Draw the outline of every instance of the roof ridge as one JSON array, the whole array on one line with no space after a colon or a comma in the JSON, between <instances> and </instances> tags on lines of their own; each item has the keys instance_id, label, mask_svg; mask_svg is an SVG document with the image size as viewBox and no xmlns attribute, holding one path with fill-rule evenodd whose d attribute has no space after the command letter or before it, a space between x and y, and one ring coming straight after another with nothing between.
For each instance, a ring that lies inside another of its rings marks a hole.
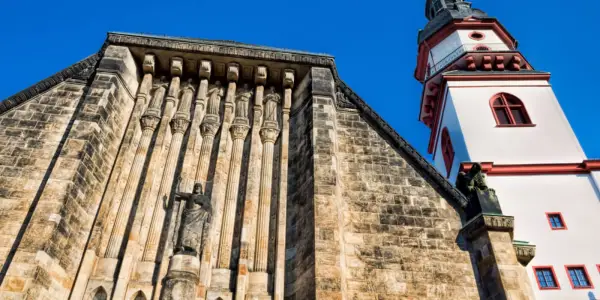
<instances>
[{"instance_id":1,"label":"roof ridge","mask_svg":"<svg viewBox=\"0 0 600 300\"><path fill-rule=\"evenodd\" d=\"M90 67L94 67L98 61L100 55L99 53L95 53L46 78L19 92L5 99L0 102L0 114L1 114L45 92L60 83L68 79L76 77L79 79L86 79L90 75L89 70ZM86 73L81 76L77 76L81 73Z\"/></svg>"}]
</instances>

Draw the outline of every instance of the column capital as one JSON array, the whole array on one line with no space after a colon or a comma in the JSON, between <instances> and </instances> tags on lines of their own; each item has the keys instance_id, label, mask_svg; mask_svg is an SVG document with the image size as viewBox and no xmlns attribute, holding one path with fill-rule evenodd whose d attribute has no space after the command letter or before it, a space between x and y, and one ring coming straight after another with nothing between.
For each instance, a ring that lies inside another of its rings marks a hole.
<instances>
[{"instance_id":1,"label":"column capital","mask_svg":"<svg viewBox=\"0 0 600 300\"><path fill-rule=\"evenodd\" d=\"M216 136L216 134L220 126L220 120L219 116L215 115L206 115L201 126L201 133L203 137L208 136L212 136L212 137Z\"/></svg>"},{"instance_id":2,"label":"column capital","mask_svg":"<svg viewBox=\"0 0 600 300\"><path fill-rule=\"evenodd\" d=\"M143 130L147 130L152 129L150 130L155 130L160 120L160 117L158 117L154 114L152 112L148 112L148 113L141 117L140 121Z\"/></svg>"},{"instance_id":3,"label":"column capital","mask_svg":"<svg viewBox=\"0 0 600 300\"><path fill-rule=\"evenodd\" d=\"M143 65L143 69L144 73L147 73L154 74L155 70L155 58L154 54L146 54L144 57Z\"/></svg>"},{"instance_id":4,"label":"column capital","mask_svg":"<svg viewBox=\"0 0 600 300\"><path fill-rule=\"evenodd\" d=\"M290 69L286 69L284 70L283 83L283 88L286 89L290 89L294 87L295 78L295 74L294 70Z\"/></svg>"},{"instance_id":5,"label":"column capital","mask_svg":"<svg viewBox=\"0 0 600 300\"><path fill-rule=\"evenodd\" d=\"M176 114L172 121L171 122L171 126L173 133L179 133L184 134L188 127L190 122L189 117L190 116L180 115Z\"/></svg>"},{"instance_id":6,"label":"column capital","mask_svg":"<svg viewBox=\"0 0 600 300\"><path fill-rule=\"evenodd\" d=\"M212 69L212 65L211 61L206 60L202 60L200 61L199 72L199 77L202 79L210 79L210 77Z\"/></svg>"},{"instance_id":7,"label":"column capital","mask_svg":"<svg viewBox=\"0 0 600 300\"><path fill-rule=\"evenodd\" d=\"M171 69L170 67L171 74L172 76L176 76L178 77L182 75L183 69L183 59L179 57L172 57L171 60Z\"/></svg>"},{"instance_id":8,"label":"column capital","mask_svg":"<svg viewBox=\"0 0 600 300\"><path fill-rule=\"evenodd\" d=\"M259 66L256 68L255 77L255 84L258 85L265 85L267 80L267 67L265 66Z\"/></svg>"},{"instance_id":9,"label":"column capital","mask_svg":"<svg viewBox=\"0 0 600 300\"><path fill-rule=\"evenodd\" d=\"M235 63L230 63L228 64L227 73L227 80L231 82L237 82L239 78L239 64Z\"/></svg>"},{"instance_id":10,"label":"column capital","mask_svg":"<svg viewBox=\"0 0 600 300\"><path fill-rule=\"evenodd\" d=\"M263 144L266 143L275 143L276 140L280 131L277 127L263 127L260 131L261 141L262 139Z\"/></svg>"},{"instance_id":11,"label":"column capital","mask_svg":"<svg viewBox=\"0 0 600 300\"><path fill-rule=\"evenodd\" d=\"M240 122L236 122L237 120L232 124L230 131L231 129L232 138L235 140L239 139L244 140L246 137L248 133L249 129L249 124L244 124ZM247 123L247 119L246 122Z\"/></svg>"},{"instance_id":12,"label":"column capital","mask_svg":"<svg viewBox=\"0 0 600 300\"><path fill-rule=\"evenodd\" d=\"M512 233L514 229L514 217L510 216L491 214L480 214L473 218L466 224L463 227L460 231L468 240L472 240L485 231L499 231L508 232Z\"/></svg>"}]
</instances>

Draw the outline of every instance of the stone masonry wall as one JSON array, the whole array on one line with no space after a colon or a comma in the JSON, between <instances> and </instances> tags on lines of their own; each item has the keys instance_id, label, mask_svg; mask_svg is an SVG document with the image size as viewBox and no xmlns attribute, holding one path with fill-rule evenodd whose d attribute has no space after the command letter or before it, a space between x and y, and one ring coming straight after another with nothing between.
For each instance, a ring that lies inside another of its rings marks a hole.
<instances>
[{"instance_id":1,"label":"stone masonry wall","mask_svg":"<svg viewBox=\"0 0 600 300\"><path fill-rule=\"evenodd\" d=\"M309 99L308 103L294 112L290 119L290 134L288 188L288 194L286 252L285 278L286 278L285 299L315 299L315 256L314 240L315 236L314 229L314 204L312 200L314 194L313 171L313 146L311 137L312 123L312 106Z\"/></svg>"},{"instance_id":2,"label":"stone masonry wall","mask_svg":"<svg viewBox=\"0 0 600 300\"><path fill-rule=\"evenodd\" d=\"M128 49L123 47L110 46L106 50L91 86L76 116L72 127L68 133L54 169L50 172L48 182L42 192L38 203L0 289L3 295L16 298L39 299L62 299L67 298L75 277L90 231L95 216L125 130L126 122L133 107L133 94L137 88L137 77L135 63Z\"/></svg>"},{"instance_id":3,"label":"stone masonry wall","mask_svg":"<svg viewBox=\"0 0 600 300\"><path fill-rule=\"evenodd\" d=\"M0 116L0 229L0 266L5 273L4 264L10 251L15 246L15 239L27 225L25 219L35 197L39 195L42 182L50 170L51 163L75 109L85 91L86 84L82 82L69 81L58 85L45 93L19 106Z\"/></svg>"},{"instance_id":4,"label":"stone masonry wall","mask_svg":"<svg viewBox=\"0 0 600 300\"><path fill-rule=\"evenodd\" d=\"M358 112L346 110L337 112L337 130L344 205L344 234L347 289L346 299L480 299L469 254L457 234L462 224L456 210L431 187L378 133Z\"/></svg>"}]
</instances>

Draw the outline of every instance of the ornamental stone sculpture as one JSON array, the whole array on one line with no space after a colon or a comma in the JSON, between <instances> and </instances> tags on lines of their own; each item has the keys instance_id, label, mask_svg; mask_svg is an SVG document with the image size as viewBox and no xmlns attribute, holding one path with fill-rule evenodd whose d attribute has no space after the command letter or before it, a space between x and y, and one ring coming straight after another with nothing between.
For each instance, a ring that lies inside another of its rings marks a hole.
<instances>
[{"instance_id":1,"label":"ornamental stone sculpture","mask_svg":"<svg viewBox=\"0 0 600 300\"><path fill-rule=\"evenodd\" d=\"M186 254L196 256L201 253L204 245L205 234L208 230L210 225L210 220L212 213L212 205L209 197L203 194L202 185L199 183L195 183L193 193L176 193L175 200L186 201L179 230L179 233L175 249L175 254Z\"/></svg>"},{"instance_id":2,"label":"ornamental stone sculpture","mask_svg":"<svg viewBox=\"0 0 600 300\"><path fill-rule=\"evenodd\" d=\"M473 218L482 213L498 214L502 214L498 199L496 195L495 190L488 187L480 164L475 163L467 173L463 172L459 172L456 182L456 186L467 198L469 202L465 210L468 221Z\"/></svg>"}]
</instances>

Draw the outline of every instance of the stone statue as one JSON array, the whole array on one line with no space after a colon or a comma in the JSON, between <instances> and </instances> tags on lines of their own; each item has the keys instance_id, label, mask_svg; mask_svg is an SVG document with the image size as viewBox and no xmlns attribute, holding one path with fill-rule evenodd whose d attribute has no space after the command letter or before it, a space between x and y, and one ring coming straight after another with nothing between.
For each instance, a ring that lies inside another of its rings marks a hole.
<instances>
[{"instance_id":1,"label":"stone statue","mask_svg":"<svg viewBox=\"0 0 600 300\"><path fill-rule=\"evenodd\" d=\"M235 117L237 118L248 119L248 105L249 101L253 94L252 90L250 89L249 88L247 84L245 84L243 88L239 91L237 96L236 99L237 99Z\"/></svg>"},{"instance_id":2,"label":"stone statue","mask_svg":"<svg viewBox=\"0 0 600 300\"><path fill-rule=\"evenodd\" d=\"M502 212L494 189L489 188L486 183L485 176L482 171L482 167L479 163L475 163L471 168L468 173L463 172L459 172L456 181L456 188L460 191L467 197L468 203L465 212L469 220L481 213L501 214Z\"/></svg>"},{"instance_id":3,"label":"stone statue","mask_svg":"<svg viewBox=\"0 0 600 300\"><path fill-rule=\"evenodd\" d=\"M469 171L468 173L463 172L459 172L457 178L456 182L456 186L465 196L470 197L477 190L489 190L485 178L482 172L482 167L479 163L475 163Z\"/></svg>"},{"instance_id":4,"label":"stone statue","mask_svg":"<svg viewBox=\"0 0 600 300\"><path fill-rule=\"evenodd\" d=\"M277 120L277 105L280 101L281 97L279 94L277 94L274 87L271 87L269 92L270 93L265 96L263 101L265 104L264 121L268 123L271 122L276 124Z\"/></svg>"},{"instance_id":5,"label":"stone statue","mask_svg":"<svg viewBox=\"0 0 600 300\"><path fill-rule=\"evenodd\" d=\"M177 192L175 195L175 200L185 201L185 206L183 212L179 229L179 233L175 249L175 254L187 254L196 256L200 253L204 245L204 240L210 225L210 220L212 213L212 208L210 198L203 194L202 185L199 183L195 183L193 193L183 193Z\"/></svg>"},{"instance_id":6,"label":"stone statue","mask_svg":"<svg viewBox=\"0 0 600 300\"><path fill-rule=\"evenodd\" d=\"M207 114L209 114L218 115L219 109L219 104L221 100L221 98L224 94L224 90L221 86L221 83L218 81L216 81L214 86L208 90L207 94L208 94L209 99L208 104L208 109Z\"/></svg>"}]
</instances>

